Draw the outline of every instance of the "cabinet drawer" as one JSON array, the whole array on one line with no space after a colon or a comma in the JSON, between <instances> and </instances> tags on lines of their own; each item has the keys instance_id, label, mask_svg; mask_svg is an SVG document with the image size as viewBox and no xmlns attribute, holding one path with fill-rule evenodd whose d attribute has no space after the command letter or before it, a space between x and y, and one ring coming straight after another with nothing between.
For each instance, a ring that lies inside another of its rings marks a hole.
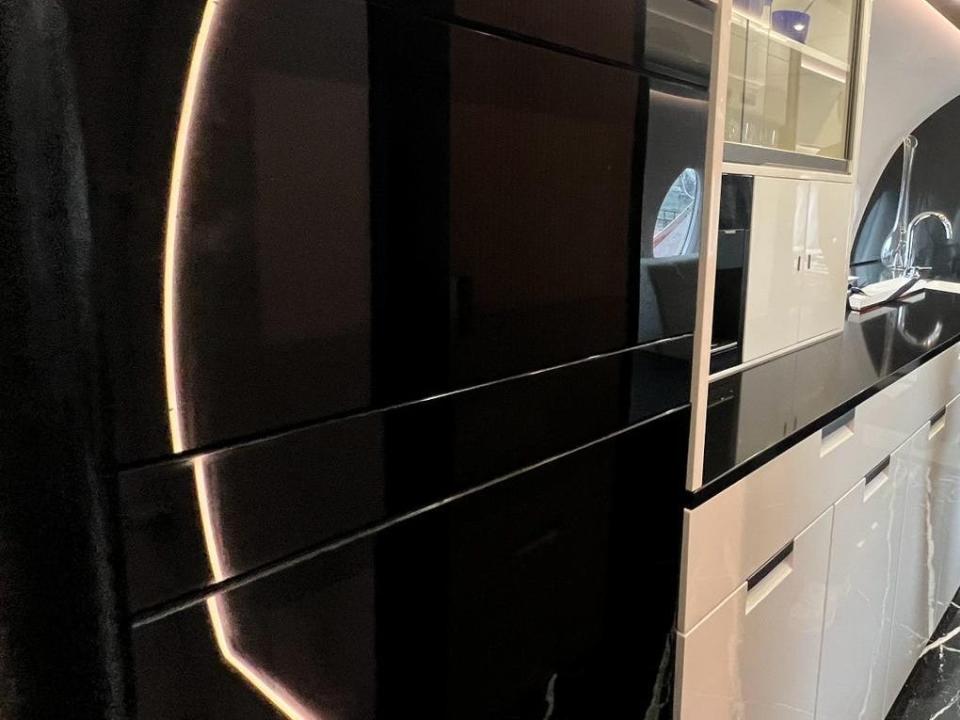
<instances>
[{"instance_id":1,"label":"cabinet drawer","mask_svg":"<svg viewBox=\"0 0 960 720\"><path fill-rule=\"evenodd\" d=\"M697 626L678 637L679 720L738 718L742 720L795 720L814 717L822 624L831 530L832 507L795 538L788 554L763 570L762 576L743 583Z\"/></svg>"},{"instance_id":2,"label":"cabinet drawer","mask_svg":"<svg viewBox=\"0 0 960 720\"><path fill-rule=\"evenodd\" d=\"M909 433L877 432L877 413L870 412L864 403L833 421L816 433L817 443L817 457L810 472L818 477L834 479L840 484L839 491L844 493L859 479L863 477L894 450L908 437Z\"/></svg>"},{"instance_id":3,"label":"cabinet drawer","mask_svg":"<svg viewBox=\"0 0 960 720\"><path fill-rule=\"evenodd\" d=\"M953 347L935 357L904 377L880 391L861 404L858 414L862 418L866 436L872 437L874 444L897 446L909 437L948 401L957 394L951 390L951 379L956 367L960 364L957 359L957 349Z\"/></svg>"},{"instance_id":4,"label":"cabinet drawer","mask_svg":"<svg viewBox=\"0 0 960 720\"><path fill-rule=\"evenodd\" d=\"M951 396L955 397L960 394L960 343L949 348L942 353L946 376L948 390Z\"/></svg>"},{"instance_id":5,"label":"cabinet drawer","mask_svg":"<svg viewBox=\"0 0 960 720\"><path fill-rule=\"evenodd\" d=\"M858 478L834 478L815 471L818 462L821 442L819 435L813 434L699 507L684 512L684 559L678 625L681 632L689 631L750 575L852 486Z\"/></svg>"}]
</instances>

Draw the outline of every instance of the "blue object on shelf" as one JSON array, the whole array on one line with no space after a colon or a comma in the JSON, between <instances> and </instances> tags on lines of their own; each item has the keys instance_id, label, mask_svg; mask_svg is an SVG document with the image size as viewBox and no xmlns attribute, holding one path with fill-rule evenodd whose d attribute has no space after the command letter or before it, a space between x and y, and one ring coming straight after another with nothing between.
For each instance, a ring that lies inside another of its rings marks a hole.
<instances>
[{"instance_id":1,"label":"blue object on shelf","mask_svg":"<svg viewBox=\"0 0 960 720\"><path fill-rule=\"evenodd\" d=\"M771 19L773 29L783 35L800 43L805 43L809 28L811 18L809 14L803 11L789 10L777 10L772 13Z\"/></svg>"},{"instance_id":2,"label":"blue object on shelf","mask_svg":"<svg viewBox=\"0 0 960 720\"><path fill-rule=\"evenodd\" d=\"M733 0L734 6L744 12L757 17L761 17L764 0Z\"/></svg>"}]
</instances>

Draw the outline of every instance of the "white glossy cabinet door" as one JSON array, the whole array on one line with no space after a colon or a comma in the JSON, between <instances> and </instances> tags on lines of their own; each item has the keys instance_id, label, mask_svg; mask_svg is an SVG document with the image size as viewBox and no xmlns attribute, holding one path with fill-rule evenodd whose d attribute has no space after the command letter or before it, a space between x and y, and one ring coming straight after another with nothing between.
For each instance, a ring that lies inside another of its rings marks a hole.
<instances>
[{"instance_id":1,"label":"white glossy cabinet door","mask_svg":"<svg viewBox=\"0 0 960 720\"><path fill-rule=\"evenodd\" d=\"M680 671L679 720L736 719L743 720L810 720L815 709L825 591L831 534L832 507L795 538L792 553L771 568L752 588L744 583L688 633L678 637Z\"/></svg>"},{"instance_id":2,"label":"white glossy cabinet door","mask_svg":"<svg viewBox=\"0 0 960 720\"><path fill-rule=\"evenodd\" d=\"M852 197L852 186L844 183L826 182L809 182L809 195L804 254L801 267L802 286L799 307L799 323L798 340L802 341L840 329L844 320L849 258L848 248Z\"/></svg>"},{"instance_id":3,"label":"white glossy cabinet door","mask_svg":"<svg viewBox=\"0 0 960 720\"><path fill-rule=\"evenodd\" d=\"M892 623L906 478L903 464L891 459L889 466L873 470L835 505L816 716L818 720L878 720L885 715L885 681Z\"/></svg>"},{"instance_id":4,"label":"white glossy cabinet door","mask_svg":"<svg viewBox=\"0 0 960 720\"><path fill-rule=\"evenodd\" d=\"M800 301L802 294L802 266L806 242L806 230L810 182L790 179L755 177L754 183L747 279L746 304L744 318L743 360L748 361L797 343Z\"/></svg>"},{"instance_id":5,"label":"white glossy cabinet door","mask_svg":"<svg viewBox=\"0 0 960 720\"><path fill-rule=\"evenodd\" d=\"M904 512L897 575L896 589L885 695L885 712L892 705L939 620L934 601L936 589L936 573L933 558L928 552L932 518L929 491L929 427L925 425L917 432L892 456L890 471L905 481Z\"/></svg>"},{"instance_id":6,"label":"white glossy cabinet door","mask_svg":"<svg viewBox=\"0 0 960 720\"><path fill-rule=\"evenodd\" d=\"M928 447L931 512L931 554L936 572L936 578L934 598L936 614L940 618L949 607L960 585L960 401L955 399L946 408L943 417L933 421L930 426Z\"/></svg>"}]
</instances>

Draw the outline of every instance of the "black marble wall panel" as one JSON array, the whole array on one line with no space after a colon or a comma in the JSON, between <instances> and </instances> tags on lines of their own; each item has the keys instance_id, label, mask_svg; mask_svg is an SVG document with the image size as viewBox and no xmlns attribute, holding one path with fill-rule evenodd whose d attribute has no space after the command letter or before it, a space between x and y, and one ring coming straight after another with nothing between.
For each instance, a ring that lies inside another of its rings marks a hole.
<instances>
[{"instance_id":1,"label":"black marble wall panel","mask_svg":"<svg viewBox=\"0 0 960 720\"><path fill-rule=\"evenodd\" d=\"M133 630L140 718L270 718L274 717L401 718L504 718L669 717L673 661L673 626L680 557L682 467L659 464L655 458L683 454L689 414L682 411L517 476L489 490L464 497L449 504L224 591Z\"/></svg>"}]
</instances>

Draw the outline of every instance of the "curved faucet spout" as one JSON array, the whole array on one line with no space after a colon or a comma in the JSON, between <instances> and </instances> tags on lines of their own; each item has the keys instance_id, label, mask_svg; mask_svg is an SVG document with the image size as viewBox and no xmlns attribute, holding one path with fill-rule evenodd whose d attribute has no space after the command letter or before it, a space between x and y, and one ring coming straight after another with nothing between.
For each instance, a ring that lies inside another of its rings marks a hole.
<instances>
[{"instance_id":1,"label":"curved faucet spout","mask_svg":"<svg viewBox=\"0 0 960 720\"><path fill-rule=\"evenodd\" d=\"M940 221L945 231L947 239L950 240L953 238L953 227L951 221L942 212L934 211L928 211L917 214L911 221L908 226L908 237L912 243L916 226L921 222L929 218L934 218Z\"/></svg>"},{"instance_id":2,"label":"curved faucet spout","mask_svg":"<svg viewBox=\"0 0 960 720\"><path fill-rule=\"evenodd\" d=\"M915 244L916 227L925 220L930 219L935 219L939 221L943 227L948 241L953 239L953 227L951 222L943 212L933 211L926 211L918 214L910 221L907 227L905 246L903 256L904 271L913 271L916 251Z\"/></svg>"}]
</instances>

